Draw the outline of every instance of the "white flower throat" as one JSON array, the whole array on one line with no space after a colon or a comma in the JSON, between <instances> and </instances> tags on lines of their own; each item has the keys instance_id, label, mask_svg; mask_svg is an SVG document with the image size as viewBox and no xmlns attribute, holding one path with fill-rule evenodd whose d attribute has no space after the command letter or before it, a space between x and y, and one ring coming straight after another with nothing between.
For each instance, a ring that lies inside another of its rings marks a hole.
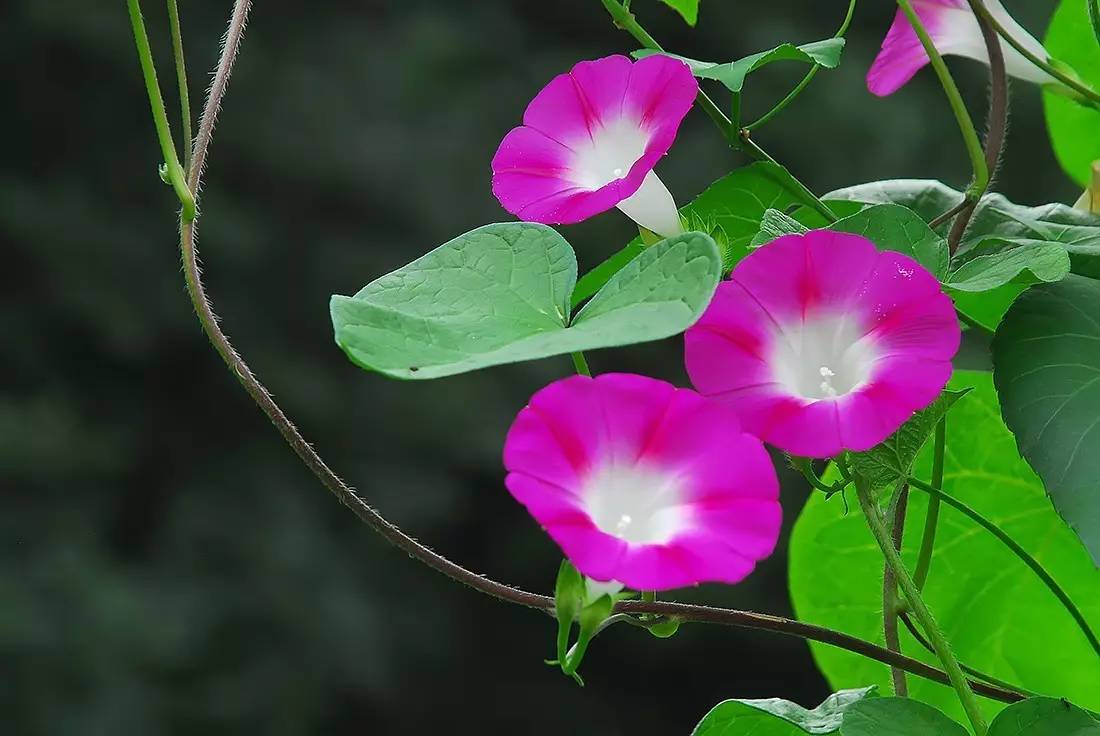
<instances>
[{"instance_id":1,"label":"white flower throat","mask_svg":"<svg viewBox=\"0 0 1100 736\"><path fill-rule=\"evenodd\" d=\"M865 337L856 320L845 314L816 316L799 323L789 324L775 332L770 363L776 380L791 394L809 400L835 399L855 390L869 379L875 363L880 357L871 340Z\"/></svg>"},{"instance_id":2,"label":"white flower throat","mask_svg":"<svg viewBox=\"0 0 1100 736\"><path fill-rule=\"evenodd\" d=\"M586 510L601 531L633 544L661 544L669 541L686 524L681 481L673 475L632 463L608 461L591 473L585 482L582 493Z\"/></svg>"}]
</instances>

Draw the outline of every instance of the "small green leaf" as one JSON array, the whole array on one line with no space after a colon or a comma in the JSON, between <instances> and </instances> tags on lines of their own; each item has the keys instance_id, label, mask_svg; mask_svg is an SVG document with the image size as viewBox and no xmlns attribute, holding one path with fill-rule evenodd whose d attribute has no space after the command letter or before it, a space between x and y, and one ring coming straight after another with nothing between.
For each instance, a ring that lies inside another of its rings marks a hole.
<instances>
[{"instance_id":1,"label":"small green leaf","mask_svg":"<svg viewBox=\"0 0 1100 736\"><path fill-rule=\"evenodd\" d=\"M656 623L648 624L648 631L656 638L665 639L670 638L676 634L680 626L680 620L674 617L662 620Z\"/></svg>"},{"instance_id":2,"label":"small green leaf","mask_svg":"<svg viewBox=\"0 0 1100 736\"><path fill-rule=\"evenodd\" d=\"M845 713L840 730L840 736L968 736L968 730L935 708L912 699L897 697L888 697L866 700L855 704Z\"/></svg>"},{"instance_id":3,"label":"small green leaf","mask_svg":"<svg viewBox=\"0 0 1100 736\"><path fill-rule=\"evenodd\" d=\"M1042 282L1055 282L1064 278L1070 272L1070 259L1065 247L1057 243L1029 240L1016 240L989 238L967 251L963 262L952 270L946 281L946 285L958 291L977 292L989 291L1009 283L1015 283L1025 285Z\"/></svg>"},{"instance_id":4,"label":"small green leaf","mask_svg":"<svg viewBox=\"0 0 1100 736\"><path fill-rule=\"evenodd\" d=\"M777 209L767 209L760 222L760 230L750 243L749 247L754 248L768 243L784 235L805 233L809 230L797 220Z\"/></svg>"},{"instance_id":5,"label":"small green leaf","mask_svg":"<svg viewBox=\"0 0 1100 736\"><path fill-rule=\"evenodd\" d=\"M723 253L723 267L727 272L748 253L750 243L759 230L762 217L768 208L784 210L801 202L795 193L789 172L779 165L769 162L757 162L735 170L713 183L693 201L680 210L682 218L695 227L724 241ZM582 278L573 293L572 303L576 305L593 295L628 261L646 249L639 237ZM823 227L826 223L819 213L808 211L799 219L808 227Z\"/></svg>"},{"instance_id":6,"label":"small green leaf","mask_svg":"<svg viewBox=\"0 0 1100 736\"><path fill-rule=\"evenodd\" d=\"M835 68L839 63L845 42L843 38L832 38L798 46L786 43L766 51L757 53L732 62L724 63L705 62L663 52L646 49L634 52L635 58L643 58L657 54L662 54L682 61L688 65L695 76L705 79L712 79L721 82L731 91L736 93L742 91L745 79L748 74L772 62L785 60L798 61L819 65L826 68Z\"/></svg>"},{"instance_id":7,"label":"small green leaf","mask_svg":"<svg viewBox=\"0 0 1100 736\"><path fill-rule=\"evenodd\" d=\"M988 736L1100 736L1100 722L1086 711L1064 700L1047 697L1035 697L1011 705L1001 712L989 727Z\"/></svg>"},{"instance_id":8,"label":"small green leaf","mask_svg":"<svg viewBox=\"0 0 1100 736\"><path fill-rule=\"evenodd\" d=\"M698 14L699 0L662 0L665 4L678 12L689 26L695 26L697 21Z\"/></svg>"},{"instance_id":9,"label":"small green leaf","mask_svg":"<svg viewBox=\"0 0 1100 736\"><path fill-rule=\"evenodd\" d=\"M555 588L555 613L558 623L556 646L557 661L564 669L567 657L571 632L574 622L584 603L586 592L584 579L574 566L567 560L563 560L559 568Z\"/></svg>"},{"instance_id":10,"label":"small green leaf","mask_svg":"<svg viewBox=\"0 0 1100 736\"><path fill-rule=\"evenodd\" d=\"M431 379L500 364L661 339L681 332L697 320L713 294L721 274L721 259L714 241L703 233L686 233L642 251L613 276L570 322L570 298L576 279L576 259L569 245L553 228L532 223L506 223L481 227L437 248L416 261L369 284L353 297L333 296L330 308L337 342L357 365L398 378Z\"/></svg>"},{"instance_id":11,"label":"small green leaf","mask_svg":"<svg viewBox=\"0 0 1100 736\"><path fill-rule=\"evenodd\" d=\"M815 709L809 710L789 701L777 698L748 700L744 699L732 699L721 702L712 709L692 732L692 736L723 736L727 734L752 734L760 736L789 736L834 734L839 729L846 710L861 700L874 697L876 688L872 686L863 688L839 691L831 695Z\"/></svg>"},{"instance_id":12,"label":"small green leaf","mask_svg":"<svg viewBox=\"0 0 1100 736\"><path fill-rule=\"evenodd\" d=\"M831 230L861 235L871 240L881 249L899 252L911 257L941 280L947 275L949 254L946 242L938 235L914 212L906 207L895 204L878 204L841 219L829 226Z\"/></svg>"},{"instance_id":13,"label":"small green leaf","mask_svg":"<svg viewBox=\"0 0 1100 736\"><path fill-rule=\"evenodd\" d=\"M1085 106L1052 91L1044 93L1044 104L1047 123L1056 156L1067 173L1083 187L1088 185L1091 163L1100 159L1100 110ZM1100 50L1088 19L1087 3L1094 0L1062 0L1051 19L1044 46L1052 57L1071 66L1076 74L1095 89L1100 87Z\"/></svg>"},{"instance_id":14,"label":"small green leaf","mask_svg":"<svg viewBox=\"0 0 1100 736\"><path fill-rule=\"evenodd\" d=\"M1021 453L1039 474L1056 508L1085 544L1096 563L1100 566L1100 454L1096 451L1100 446L1100 281L1072 275L1060 282L1033 287L1016 301L997 330L993 343L994 378L1001 398L1005 422L1015 435Z\"/></svg>"},{"instance_id":15,"label":"small green leaf","mask_svg":"<svg viewBox=\"0 0 1100 736\"><path fill-rule=\"evenodd\" d=\"M932 404L917 413L893 434L880 444L863 453L852 453L849 458L853 468L876 488L894 485L900 478L908 476L913 462L938 423L958 400L967 394L968 390L955 391L945 390Z\"/></svg>"}]
</instances>

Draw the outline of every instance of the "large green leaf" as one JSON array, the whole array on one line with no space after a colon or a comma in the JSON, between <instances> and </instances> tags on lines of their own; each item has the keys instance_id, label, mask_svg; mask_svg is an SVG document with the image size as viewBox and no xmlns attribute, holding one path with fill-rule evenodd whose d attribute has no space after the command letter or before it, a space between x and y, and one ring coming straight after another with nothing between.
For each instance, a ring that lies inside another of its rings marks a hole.
<instances>
[{"instance_id":1,"label":"large green leaf","mask_svg":"<svg viewBox=\"0 0 1100 736\"><path fill-rule=\"evenodd\" d=\"M778 61L799 61L817 65L827 68L835 68L839 63L845 42L843 38L832 38L798 46L788 43L727 63L706 62L663 52L646 49L635 52L634 56L639 59L658 54L666 55L684 62L689 66L696 77L719 81L731 91L736 93L742 90L746 76L750 73L770 63Z\"/></svg>"},{"instance_id":2,"label":"large green leaf","mask_svg":"<svg viewBox=\"0 0 1100 736\"><path fill-rule=\"evenodd\" d=\"M1100 564L1100 349L1100 281L1074 275L1059 283L1042 285L1029 290L1014 305L998 329L993 342L994 377L1001 399L1005 421L1015 434L1022 454L1039 474L1056 508L1080 537L1096 562Z\"/></svg>"},{"instance_id":3,"label":"large green leaf","mask_svg":"<svg viewBox=\"0 0 1100 736\"><path fill-rule=\"evenodd\" d=\"M694 200L680 210L682 216L697 229L715 233L724 244L723 261L727 269L746 255L753 238L759 230L761 220L768 209L786 210L801 201L789 184L790 174L779 165L768 162L758 162L735 170L713 183ZM573 304L578 304L594 294L622 265L647 248L638 238L579 280L573 295ZM822 216L813 211L805 216L804 223L809 227L820 227L826 224Z\"/></svg>"},{"instance_id":4,"label":"large green leaf","mask_svg":"<svg viewBox=\"0 0 1100 736\"><path fill-rule=\"evenodd\" d=\"M874 686L840 691L831 695L815 709L809 710L789 701L777 698L752 700L732 699L721 702L710 711L692 732L692 736L722 736L740 734L751 734L755 736L793 736L835 734L840 727L845 711L857 702L874 695Z\"/></svg>"},{"instance_id":5,"label":"large green leaf","mask_svg":"<svg viewBox=\"0 0 1100 736\"><path fill-rule=\"evenodd\" d=\"M1083 187L1089 182L1091 162L1100 160L1100 111L1087 107L1054 92L1045 92L1044 99L1047 123L1056 156L1067 173ZM1100 88L1100 48L1094 35L1088 18L1087 3L1094 0L1062 0L1052 18L1045 41L1045 47L1053 57L1072 66L1077 74L1095 89Z\"/></svg>"},{"instance_id":6,"label":"large green leaf","mask_svg":"<svg viewBox=\"0 0 1100 736\"><path fill-rule=\"evenodd\" d=\"M880 444L863 453L854 453L849 457L853 468L876 488L893 485L902 477L907 477L917 454L934 431L938 423L967 391L948 391L943 392L931 405L918 412L900 428Z\"/></svg>"},{"instance_id":7,"label":"large green leaf","mask_svg":"<svg viewBox=\"0 0 1100 736\"><path fill-rule=\"evenodd\" d=\"M1100 709L1100 664L1077 625L1041 581L999 541L951 508L943 509L925 599L962 662L1036 692L1062 695L1089 709ZM948 387L953 390L974 389L948 414L945 489L991 519L1044 565L1078 605L1093 627L1100 626L1100 574L1081 544L1052 507L1037 477L1018 455L1012 435L1002 423L991 378L988 373L958 372ZM790 541L790 589L798 618L882 643L882 557L860 513L846 513L844 501L814 493L799 516ZM810 646L817 662L834 689L873 684L887 689L890 681L887 667L849 652L816 643ZM951 688L909 675L910 695L937 707L961 723L965 718ZM910 491L902 555L912 570L919 544L927 502L926 494ZM905 630L901 631L903 652L933 664L937 662ZM925 479L930 475L931 447L925 446L914 465L914 474ZM1003 705L983 699L982 706L990 717Z\"/></svg>"},{"instance_id":8,"label":"large green leaf","mask_svg":"<svg viewBox=\"0 0 1100 736\"><path fill-rule=\"evenodd\" d=\"M688 233L662 242L644 251L614 275L570 322L570 298L576 279L576 257L567 242L551 227L530 223L505 223L481 227L443 245L410 264L367 285L353 297L334 296L330 305L336 340L356 365L397 378L435 378L500 364L659 339L680 333L696 320L712 296L721 274L721 261L715 242L703 233Z\"/></svg>"},{"instance_id":9,"label":"large green leaf","mask_svg":"<svg viewBox=\"0 0 1100 736\"><path fill-rule=\"evenodd\" d=\"M663 3L677 11L688 25L693 26L697 23L699 0L662 0Z\"/></svg>"},{"instance_id":10,"label":"large green leaf","mask_svg":"<svg viewBox=\"0 0 1100 736\"><path fill-rule=\"evenodd\" d=\"M1100 736L1100 722L1087 712L1061 699L1038 697L1015 703L1004 709L990 725L988 736Z\"/></svg>"},{"instance_id":11,"label":"large green leaf","mask_svg":"<svg viewBox=\"0 0 1100 736\"><path fill-rule=\"evenodd\" d=\"M948 248L944 239L931 230L925 222L914 212L906 207L890 203L871 206L829 225L829 229L864 236L873 242L881 249L901 252L913 258L939 279L945 278L948 269L949 255Z\"/></svg>"},{"instance_id":12,"label":"large green leaf","mask_svg":"<svg viewBox=\"0 0 1100 736\"><path fill-rule=\"evenodd\" d=\"M968 730L935 708L915 700L898 697L889 697L869 700L853 705L844 716L839 736L968 736Z\"/></svg>"}]
</instances>

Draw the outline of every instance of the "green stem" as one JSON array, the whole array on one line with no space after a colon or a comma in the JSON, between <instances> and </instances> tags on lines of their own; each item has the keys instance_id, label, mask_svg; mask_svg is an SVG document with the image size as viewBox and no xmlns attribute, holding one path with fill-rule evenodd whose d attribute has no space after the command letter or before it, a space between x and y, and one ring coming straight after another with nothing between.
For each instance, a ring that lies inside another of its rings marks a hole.
<instances>
[{"instance_id":1,"label":"green stem","mask_svg":"<svg viewBox=\"0 0 1100 736\"><path fill-rule=\"evenodd\" d=\"M923 591L929 572L937 529L940 507L940 498L934 495L929 498L922 537L914 574L914 580L919 590ZM946 436L946 416L940 420L935 429L932 477L932 485L938 488L942 488L943 482Z\"/></svg>"},{"instance_id":2,"label":"green stem","mask_svg":"<svg viewBox=\"0 0 1100 736\"><path fill-rule=\"evenodd\" d=\"M187 170L190 166L191 149L193 138L188 85L182 41L182 35L177 0L167 0L170 28L173 41L173 51L177 80L177 84L180 101L180 109L183 139L183 169Z\"/></svg>"},{"instance_id":3,"label":"green stem","mask_svg":"<svg viewBox=\"0 0 1100 736\"><path fill-rule=\"evenodd\" d=\"M813 64L807 73L792 91L770 110L752 123L746 126L746 129L752 131L764 125L772 120L794 101L811 82L822 68L820 64ZM832 38L843 38L848 29L854 15L857 0L849 0L849 6L845 17L840 27Z\"/></svg>"},{"instance_id":4,"label":"green stem","mask_svg":"<svg viewBox=\"0 0 1100 736\"><path fill-rule=\"evenodd\" d=\"M968 665L960 661L960 668L972 677L1011 691L1015 691L1035 698L1038 694L1016 685L992 676ZM908 615L906 612L900 612L899 617L915 640L924 648L931 653L935 653L931 645Z\"/></svg>"},{"instance_id":5,"label":"green stem","mask_svg":"<svg viewBox=\"0 0 1100 736\"><path fill-rule=\"evenodd\" d=\"M990 175L982 143L951 74L919 17L913 8L910 0L897 0L898 5L906 16L925 50L944 90L956 119L972 164L974 178L968 190L968 198L976 200L988 185Z\"/></svg>"},{"instance_id":6,"label":"green stem","mask_svg":"<svg viewBox=\"0 0 1100 736\"><path fill-rule=\"evenodd\" d=\"M779 165L775 160L754 142L750 140L748 131L736 128L731 121L701 88L695 102L711 119L722 133L731 148L745 153L756 160L767 161ZM645 48L663 52L664 48L639 24L635 16L618 0L600 0L616 26L626 31ZM788 172L793 190L803 201L807 205L820 213L831 223L836 221L836 215L808 188Z\"/></svg>"},{"instance_id":7,"label":"green stem","mask_svg":"<svg viewBox=\"0 0 1100 736\"><path fill-rule=\"evenodd\" d=\"M195 200L186 183L186 176L177 156L158 83L150 46L138 0L127 0L136 46L151 107L153 119L165 164L168 179L181 203L183 220L189 222L195 219Z\"/></svg>"},{"instance_id":8,"label":"green stem","mask_svg":"<svg viewBox=\"0 0 1100 736\"><path fill-rule=\"evenodd\" d=\"M1033 64L1060 82L1094 103L1100 102L1100 94L1079 80L1059 69L1047 60L1040 57L1029 49L1021 42L1010 34L1004 26L988 9L984 3L978 3L980 13L985 19L1007 43ZM1089 7L1090 13L1095 13L1093 5L1096 0L1085 0ZM1093 30L1098 30L1094 23Z\"/></svg>"},{"instance_id":9,"label":"green stem","mask_svg":"<svg viewBox=\"0 0 1100 736\"><path fill-rule=\"evenodd\" d=\"M939 488L914 478L909 478L910 485L934 496L961 512L998 539L1026 564L1055 596L1073 619L1089 643L1094 652L1100 657L1100 641L1079 609L1066 592L1040 563L997 525L960 500L946 493Z\"/></svg>"},{"instance_id":10,"label":"green stem","mask_svg":"<svg viewBox=\"0 0 1100 736\"><path fill-rule=\"evenodd\" d=\"M936 654L943 666L951 685L955 690L972 726L976 736L986 736L987 727L974 694L946 638L936 623L934 617L921 598L920 593L904 565L898 552L894 547L890 532L886 527L880 511L865 480L857 478L856 485L857 495L869 527L883 553L886 563L890 567L914 614L921 623Z\"/></svg>"},{"instance_id":11,"label":"green stem","mask_svg":"<svg viewBox=\"0 0 1100 736\"><path fill-rule=\"evenodd\" d=\"M580 375L591 377L592 375L589 367L583 352L577 351L570 354L571 355L576 372Z\"/></svg>"}]
</instances>

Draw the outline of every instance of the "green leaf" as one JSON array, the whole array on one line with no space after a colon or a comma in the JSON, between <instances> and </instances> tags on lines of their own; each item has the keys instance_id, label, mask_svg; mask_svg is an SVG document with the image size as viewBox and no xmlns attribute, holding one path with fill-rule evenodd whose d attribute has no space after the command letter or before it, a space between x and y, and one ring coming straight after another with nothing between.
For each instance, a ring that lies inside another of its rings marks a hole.
<instances>
[{"instance_id":1,"label":"green leaf","mask_svg":"<svg viewBox=\"0 0 1100 736\"><path fill-rule=\"evenodd\" d=\"M1100 111L1080 104L1061 95L1048 91L1043 95L1047 123L1056 156L1067 173L1083 187L1088 185L1091 163L1100 159ZM1100 87L1100 49L1089 22L1086 3L1093 0L1062 0L1052 18L1044 44L1051 56L1071 66L1080 78L1095 89Z\"/></svg>"},{"instance_id":2,"label":"green leaf","mask_svg":"<svg viewBox=\"0 0 1100 736\"><path fill-rule=\"evenodd\" d=\"M728 270L749 252L750 243L759 230L762 217L769 208L785 210L800 202L790 183L790 174L779 165L769 162L757 162L748 166L737 169L713 183L693 201L680 210L681 216L704 232L720 234L726 245L723 256L724 267ZM581 279L573 293L573 305L579 304L599 290L624 262L646 249L639 237ZM803 221L809 227L822 227L827 223L817 212L809 212Z\"/></svg>"},{"instance_id":3,"label":"green leaf","mask_svg":"<svg viewBox=\"0 0 1100 736\"><path fill-rule=\"evenodd\" d=\"M756 736L788 736L834 734L840 727L845 711L854 704L868 697L874 697L874 686L840 691L831 695L815 709L809 710L789 701L777 698L752 700L732 699L721 702L712 709L692 732L692 736L724 736L728 734L752 734Z\"/></svg>"},{"instance_id":4,"label":"green leaf","mask_svg":"<svg viewBox=\"0 0 1100 736\"><path fill-rule=\"evenodd\" d=\"M755 248L768 243L784 235L805 233L809 230L797 220L781 211L774 209L767 209L762 217L759 231L750 242L749 247Z\"/></svg>"},{"instance_id":5,"label":"green leaf","mask_svg":"<svg viewBox=\"0 0 1100 736\"><path fill-rule=\"evenodd\" d=\"M1057 243L1029 240L1014 240L989 238L967 252L965 260L953 270L946 280L947 285L958 291L981 292L997 288L1009 283L1030 284L1042 282L1055 282L1064 278L1070 272L1070 259L1065 247Z\"/></svg>"},{"instance_id":6,"label":"green leaf","mask_svg":"<svg viewBox=\"0 0 1100 736\"><path fill-rule=\"evenodd\" d=\"M1037 692L1061 694L1088 709L1100 709L1100 665L1080 629L1043 583L1002 543L951 508L943 508L925 598L961 661L986 673ZM1002 422L990 374L958 371L948 387L952 390L974 389L953 407L948 418L944 489L993 521L1036 558L1066 590L1093 627L1100 626L1100 574L1078 540L1053 509L1037 477L1017 453L1014 438ZM813 493L795 524L789 546L791 596L798 618L882 644L882 557L860 513L846 513L842 499ZM833 689L878 684L884 691L890 684L889 667L827 645L811 643L812 653ZM953 689L909 675L910 694L961 722L965 718ZM927 502L926 493L910 492L902 555L912 570L920 542ZM937 660L903 629L900 640L903 652L934 665ZM930 478L932 448L926 444L914 464L914 475ZM980 705L990 719L1003 705L982 698ZM834 471L825 478L830 481L839 477Z\"/></svg>"},{"instance_id":7,"label":"green leaf","mask_svg":"<svg viewBox=\"0 0 1100 736\"><path fill-rule=\"evenodd\" d=\"M1100 722L1086 711L1064 700L1046 697L1037 697L1012 704L1003 710L989 727L988 736L1100 736Z\"/></svg>"},{"instance_id":8,"label":"green leaf","mask_svg":"<svg viewBox=\"0 0 1100 736\"><path fill-rule=\"evenodd\" d=\"M994 378L1001 397L1005 422L1017 437L1021 453L1039 474L1056 508L1085 544L1095 561L1100 565L1100 451L1100 338L1100 282L1074 275L1058 283L1041 285L1026 292L1014 305L998 329L993 342Z\"/></svg>"},{"instance_id":9,"label":"green leaf","mask_svg":"<svg viewBox=\"0 0 1100 736\"><path fill-rule=\"evenodd\" d=\"M833 191L823 196L825 201L848 201L870 204L896 203L906 207L917 213L925 222L929 222L958 204L963 198L963 194L938 181L917 179L897 179L877 181L851 186Z\"/></svg>"},{"instance_id":10,"label":"green leaf","mask_svg":"<svg viewBox=\"0 0 1100 736\"><path fill-rule=\"evenodd\" d=\"M946 242L938 235L912 210L896 204L879 204L864 209L852 215L841 219L829 226L831 230L864 236L876 244L880 249L900 252L913 258L939 279L943 279L947 274L949 254Z\"/></svg>"},{"instance_id":11,"label":"green leaf","mask_svg":"<svg viewBox=\"0 0 1100 736\"><path fill-rule=\"evenodd\" d=\"M574 621L584 604L586 592L584 579L576 568L567 560L563 560L560 566L555 586L555 614L558 624L556 647L557 663L564 667L567 660L570 636Z\"/></svg>"},{"instance_id":12,"label":"green leaf","mask_svg":"<svg viewBox=\"0 0 1100 736\"><path fill-rule=\"evenodd\" d=\"M851 453L850 460L853 468L876 488L894 485L898 479L909 475L912 464L920 450L934 431L936 426L956 402L966 394L969 390L955 391L945 390L930 406L918 412L893 434L880 444L863 453Z\"/></svg>"},{"instance_id":13,"label":"green leaf","mask_svg":"<svg viewBox=\"0 0 1100 736\"><path fill-rule=\"evenodd\" d=\"M840 736L968 736L968 730L935 708L908 698L888 697L868 700L853 705L845 715L840 731Z\"/></svg>"},{"instance_id":14,"label":"green leaf","mask_svg":"<svg viewBox=\"0 0 1100 736\"><path fill-rule=\"evenodd\" d=\"M682 61L688 65L696 77L719 81L731 91L737 93L742 91L745 79L748 74L772 62L785 60L805 62L831 69L838 66L845 42L844 38L832 38L798 46L788 43L727 63L704 62L685 57L649 49L634 52L635 58L643 58L657 54L662 54Z\"/></svg>"},{"instance_id":15,"label":"green leaf","mask_svg":"<svg viewBox=\"0 0 1100 736\"><path fill-rule=\"evenodd\" d=\"M699 0L662 0L665 4L678 12L689 26L695 26L697 21L698 13Z\"/></svg>"},{"instance_id":16,"label":"green leaf","mask_svg":"<svg viewBox=\"0 0 1100 736\"><path fill-rule=\"evenodd\" d=\"M399 378L437 378L495 365L665 338L683 331L697 319L709 301L720 277L721 261L715 242L703 233L687 233L664 241L643 251L619 270L569 322L569 302L576 278L576 258L567 242L551 227L530 223L506 223L484 226L452 240L410 264L369 284L353 297L334 296L330 306L337 342L358 366Z\"/></svg>"}]
</instances>

